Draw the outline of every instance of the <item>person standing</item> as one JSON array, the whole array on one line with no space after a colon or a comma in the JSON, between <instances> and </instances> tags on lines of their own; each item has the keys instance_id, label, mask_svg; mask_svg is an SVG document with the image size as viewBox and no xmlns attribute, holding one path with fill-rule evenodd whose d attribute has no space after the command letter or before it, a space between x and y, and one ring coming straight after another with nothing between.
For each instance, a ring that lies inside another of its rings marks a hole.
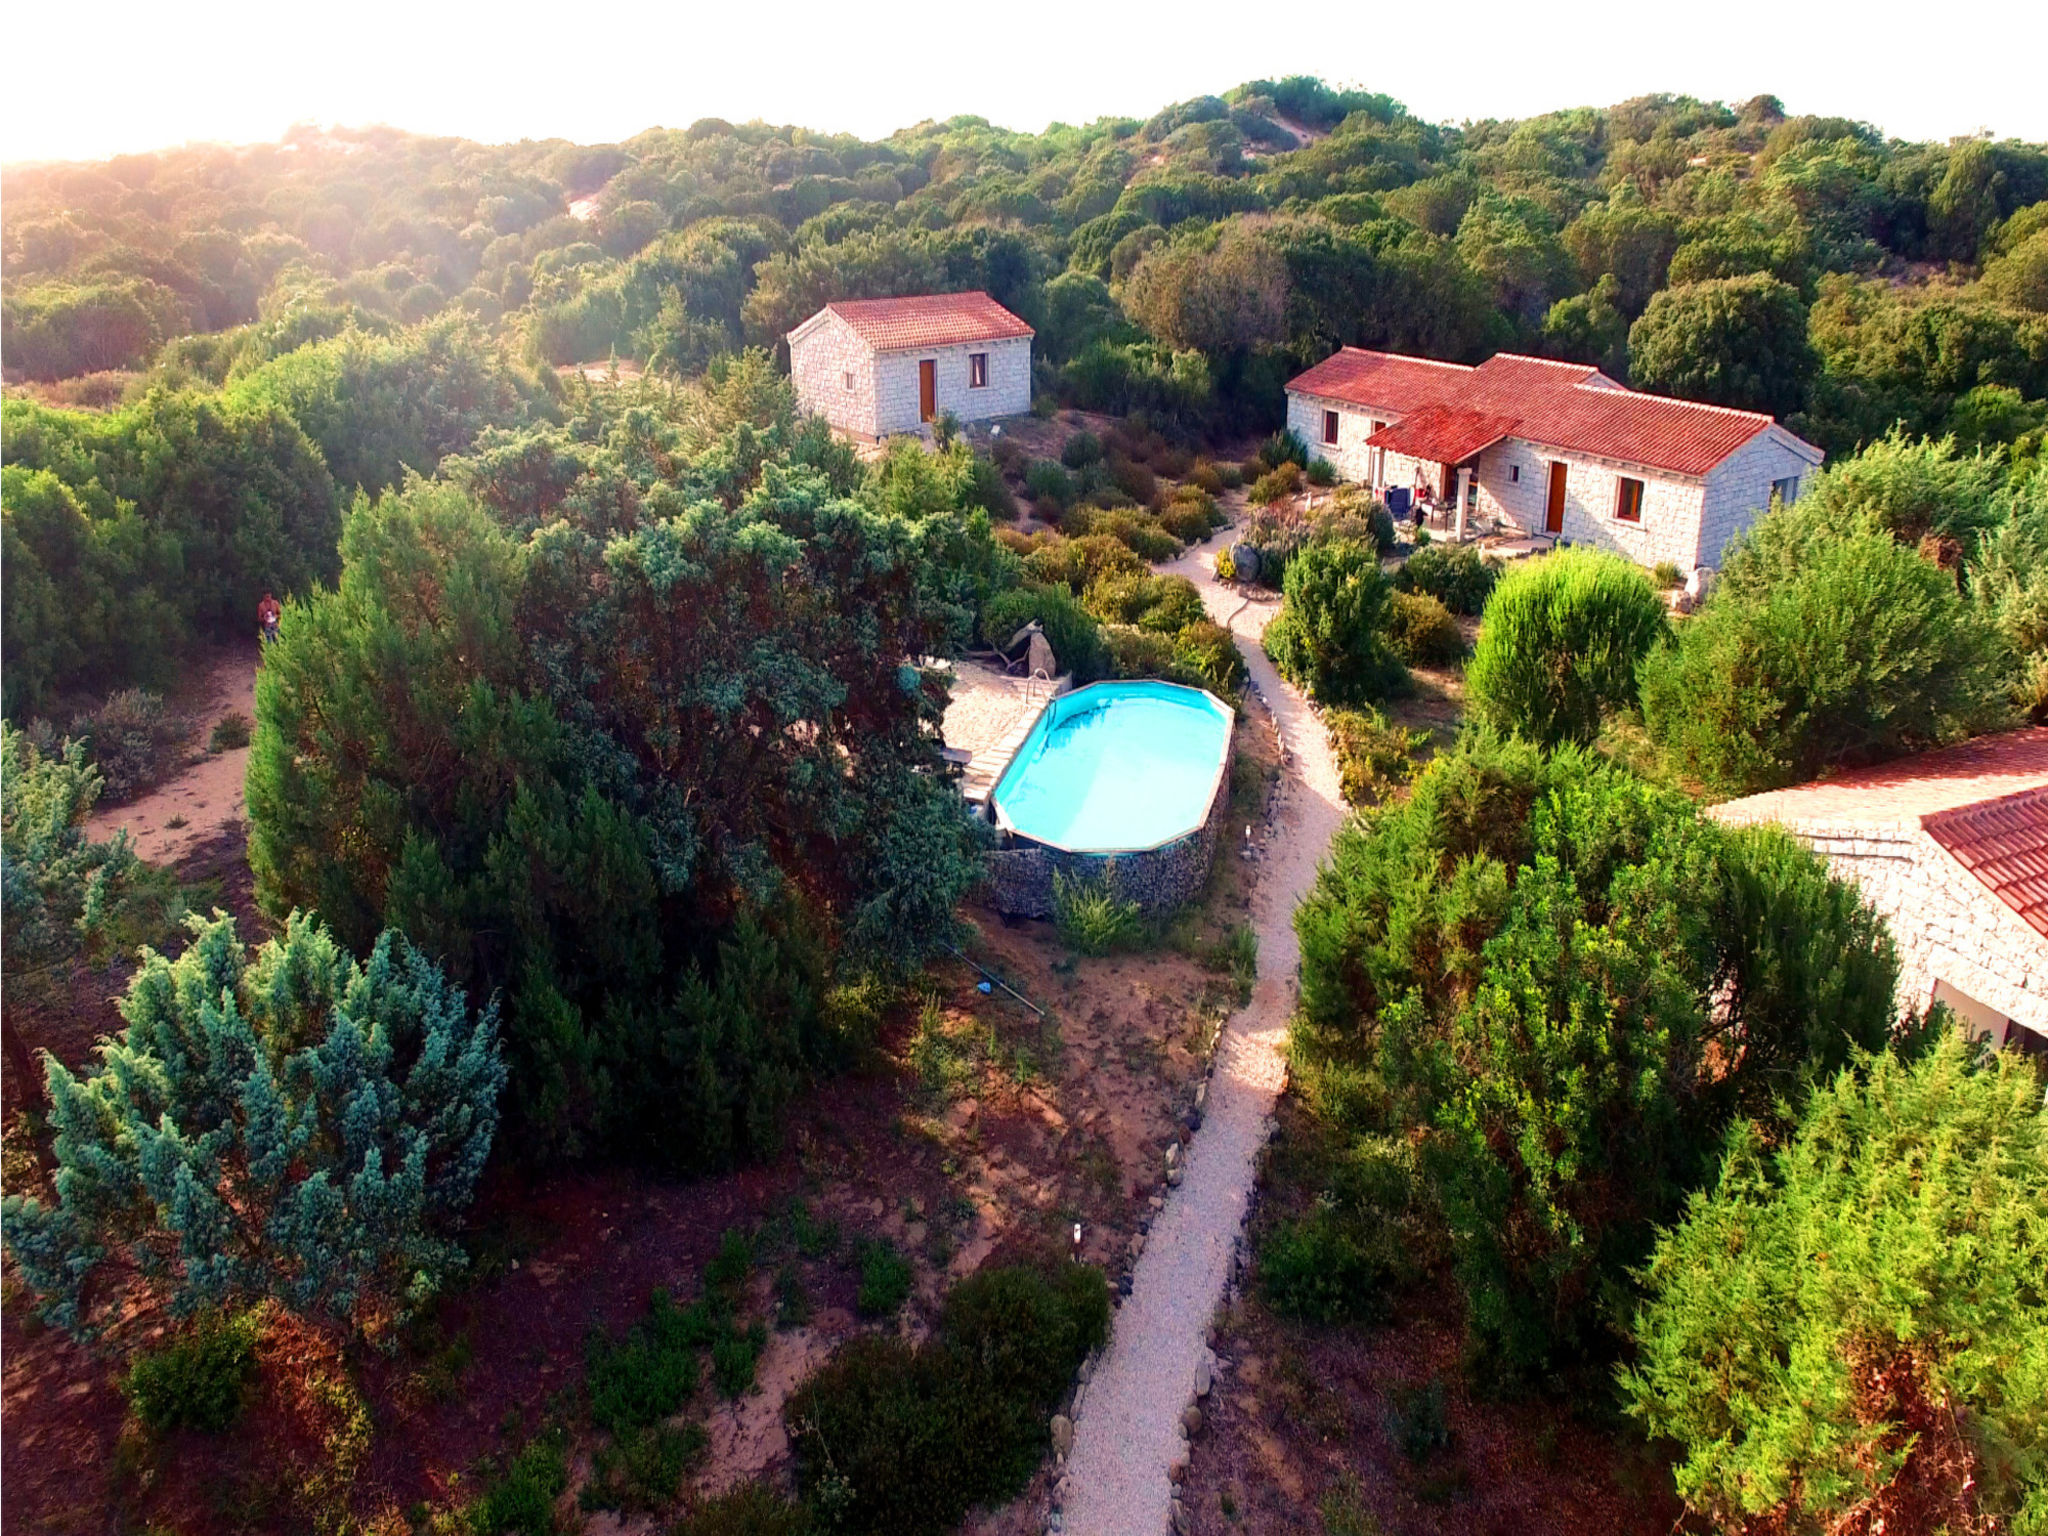
<instances>
[{"instance_id":1,"label":"person standing","mask_svg":"<svg viewBox=\"0 0 2048 1536\"><path fill-rule=\"evenodd\" d=\"M281 615L281 605L267 589L258 605L257 611L261 641L268 643L277 639Z\"/></svg>"}]
</instances>

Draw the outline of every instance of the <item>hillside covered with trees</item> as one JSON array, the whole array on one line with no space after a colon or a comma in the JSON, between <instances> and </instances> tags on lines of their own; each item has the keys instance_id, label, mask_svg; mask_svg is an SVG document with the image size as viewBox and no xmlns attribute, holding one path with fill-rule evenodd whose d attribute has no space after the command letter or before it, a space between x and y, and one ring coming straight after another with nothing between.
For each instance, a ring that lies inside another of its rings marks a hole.
<instances>
[{"instance_id":1,"label":"hillside covered with trees","mask_svg":"<svg viewBox=\"0 0 2048 1536\"><path fill-rule=\"evenodd\" d=\"M1051 1510L1082 1398L1154 1222L1190 1168L1221 1034L1266 1008L1263 1051L1291 1023L1290 1084L1224 1328L1285 1340L1265 1376L1202 1377L1192 1424L1256 1389L1317 1480L1264 1529L1382 1530L1341 1456L1384 1440L1424 1530L1462 1528L1467 1455L1521 1527L1679 1529L2048 1533L2042 1080L1899 995L1902 943L1857 887L1787 834L1724 828L1704 806L2048 718L2048 144L1894 141L1870 124L1662 96L1514 121L1427 124L1389 97L1291 76L1125 118L1019 134L967 117L862 139L711 119L609 145L472 143L373 127L4 171L0 239L6 1065L7 1472L31 1512L104 1502L125 1528L561 1535L602 1512L681 1535L952 1531L976 1508ZM1589 548L1498 557L1412 527L1282 428L1286 379L1346 344L1473 362L1504 350L1593 364L1640 389L1774 413L1830 455L1790 507L1772 499L1705 585ZM1181 911L1146 915L1103 874L1053 878L1054 922L978 921L992 831L962 812L948 710L969 668L1037 623L1073 679L1158 678L1208 688L1236 710L1211 883ZM859 449L798 408L783 337L826 302L982 288L1033 326L1032 416ZM226 653L249 691L207 742L237 788L213 864L151 864L95 812L172 772L166 699ZM1417 1368L1399 1398L1320 1364L1376 1340ZM1240 1529L1234 1486L1211 1482L1198 1530ZM70 1482L19 1425L106 1469ZM1257 972L1298 940L1299 997ZM260 653L249 629L267 593L284 615Z\"/></svg>"}]
</instances>

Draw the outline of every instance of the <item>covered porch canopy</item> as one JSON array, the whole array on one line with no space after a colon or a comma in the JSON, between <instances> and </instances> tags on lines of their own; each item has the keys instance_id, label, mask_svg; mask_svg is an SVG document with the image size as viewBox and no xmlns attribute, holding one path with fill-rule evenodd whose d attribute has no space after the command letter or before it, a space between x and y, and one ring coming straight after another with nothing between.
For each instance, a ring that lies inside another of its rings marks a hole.
<instances>
[{"instance_id":1,"label":"covered porch canopy","mask_svg":"<svg viewBox=\"0 0 2048 1536\"><path fill-rule=\"evenodd\" d=\"M1509 437L1519 423L1516 417L1431 405L1413 412L1373 433L1366 441L1367 447L1383 451L1374 456L1374 491L1385 489L1385 450L1435 467L1435 482L1432 492L1439 501L1451 501L1455 508L1457 538L1464 539L1472 482L1480 453Z\"/></svg>"}]
</instances>

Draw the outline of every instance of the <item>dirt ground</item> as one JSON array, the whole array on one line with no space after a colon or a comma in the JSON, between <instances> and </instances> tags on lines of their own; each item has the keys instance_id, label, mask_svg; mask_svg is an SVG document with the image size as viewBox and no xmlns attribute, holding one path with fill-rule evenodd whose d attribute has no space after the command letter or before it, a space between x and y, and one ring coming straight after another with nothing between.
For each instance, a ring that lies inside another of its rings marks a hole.
<instances>
[{"instance_id":1,"label":"dirt ground","mask_svg":"<svg viewBox=\"0 0 2048 1536\"><path fill-rule=\"evenodd\" d=\"M214 651L195 671L195 684L169 705L189 721L188 756L183 767L150 791L124 804L97 807L85 830L95 840L104 840L125 828L138 857L152 863L177 867L206 845L236 834L244 818L244 782L249 754L247 747L214 753L207 751L207 740L221 717L236 712L253 722L255 678L260 660L254 643Z\"/></svg>"},{"instance_id":2,"label":"dirt ground","mask_svg":"<svg viewBox=\"0 0 2048 1536\"><path fill-rule=\"evenodd\" d=\"M1474 1393L1461 1365L1461 1319L1452 1287L1426 1285L1396 1301L1394 1316L1383 1326L1315 1327L1276 1318L1248 1288L1230 1306L1214 1343L1220 1361L1182 1492L1194 1536L1270 1536L1307 1530L1338 1536L1522 1536L1532 1532L1620 1536L1666 1536L1684 1513L1661 1454L1621 1426L1576 1418L1554 1399L1503 1401ZM1418 1394L1440 1388L1447 1443L1411 1459L1396 1442L1397 1414ZM1278 1115L1281 1144L1305 1131L1297 1102L1284 1098ZM1270 1198L1290 1201L1293 1192L1268 1190Z\"/></svg>"},{"instance_id":3,"label":"dirt ground","mask_svg":"<svg viewBox=\"0 0 2048 1536\"><path fill-rule=\"evenodd\" d=\"M588 1472L594 1441L579 1408L585 1342L593 1326L617 1334L643 1314L656 1285L690 1298L723 1233L786 1220L793 1201L840 1238L829 1253L790 1259L780 1277L757 1271L747 1291L746 1313L772 1324L790 1321L775 1287L794 1285L808 1319L771 1330L751 1391L725 1404L704 1387L687 1411L710 1438L692 1485L709 1493L754 1476L786 1476L781 1401L813 1366L856 1330L927 1328L948 1282L1008 1253L1074 1248L1118 1278L1128 1271L1134 1238L1160 1195L1165 1145L1177 1138L1216 1025L1241 994L1220 944L1246 914L1262 856L1257 837L1225 842L1205 900L1146 951L1095 959L1068 955L1048 923L1015 922L969 907L965 959L947 961L890 1016L874 1058L850 1074L820 1082L790 1117L783 1155L768 1166L685 1181L626 1170L560 1173L536 1180L496 1168L472 1213L470 1273L389 1357L372 1351L346 1365L375 1429L348 1502L363 1520L420 1519L472 1497L482 1469L515 1453L545 1424L570 1426L577 1478ZM37 1324L10 1283L0 1322L0 1454L9 1529L54 1533L177 1532L180 1536L293 1528L303 1487L318 1474L320 1437L288 1390L304 1362L265 1375L262 1403L232 1436L177 1435L154 1445L129 1421L117 1379L126 1355L163 1334L164 1318L140 1307L116 1319L99 1354ZM242 870L239 911L251 936L236 771L204 759L114 817L153 837L177 836L205 816L213 841L179 840L184 878ZM1240 715L1233 820L1260 827L1279 758L1269 718L1254 699ZM854 1244L885 1237L913 1266L912 1298L894 1319L859 1321ZM1043 1487L969 1527L987 1536L1031 1529ZM82 1060L104 1025L49 1042L75 1065ZM666 1519L600 1515L591 1530L653 1531ZM248 674L220 671L221 708L247 699ZM990 972L1030 1000L1042 1016L990 981Z\"/></svg>"}]
</instances>

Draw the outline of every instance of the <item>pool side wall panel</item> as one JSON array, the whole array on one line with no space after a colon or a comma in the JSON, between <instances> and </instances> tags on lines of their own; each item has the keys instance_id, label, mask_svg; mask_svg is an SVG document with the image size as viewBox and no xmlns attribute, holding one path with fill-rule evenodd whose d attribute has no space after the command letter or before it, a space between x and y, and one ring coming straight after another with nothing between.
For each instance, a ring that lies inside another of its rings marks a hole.
<instances>
[{"instance_id":1,"label":"pool side wall panel","mask_svg":"<svg viewBox=\"0 0 2048 1536\"><path fill-rule=\"evenodd\" d=\"M1225 771L1219 774L1203 824L1191 833L1151 849L1110 854L1069 851L1026 841L984 854L990 905L1007 916L1046 918L1053 916L1053 873L1092 880L1107 875L1123 898L1135 901L1148 915L1169 911L1199 896L1207 881L1217 841L1228 813L1230 776L1227 770L1234 741L1234 719L1232 739L1226 746Z\"/></svg>"}]
</instances>

